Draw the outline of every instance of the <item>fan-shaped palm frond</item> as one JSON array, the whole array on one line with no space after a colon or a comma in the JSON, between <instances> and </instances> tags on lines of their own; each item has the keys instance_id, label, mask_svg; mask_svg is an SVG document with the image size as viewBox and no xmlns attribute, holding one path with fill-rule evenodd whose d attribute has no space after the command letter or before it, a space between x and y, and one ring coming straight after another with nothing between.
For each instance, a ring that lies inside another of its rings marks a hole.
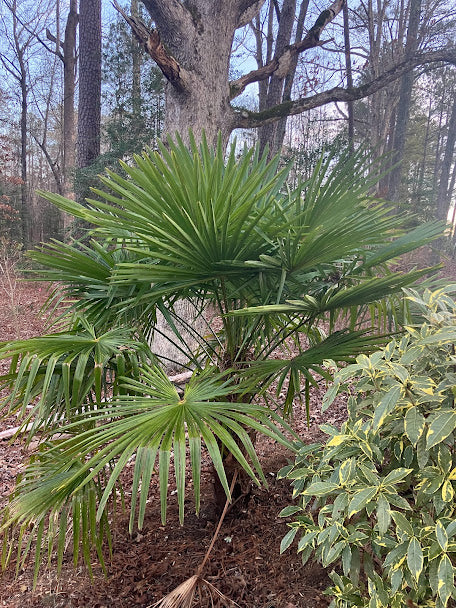
<instances>
[{"instance_id":1,"label":"fan-shaped palm frond","mask_svg":"<svg viewBox=\"0 0 456 608\"><path fill-rule=\"evenodd\" d=\"M27 533L36 540L38 563L41 555L40 546L52 546L55 542L60 553L63 530L70 526L75 543L81 543L83 558L89 565L92 547L101 553L103 539L109 536L109 504L117 493L122 491L122 473L127 463L134 457L130 526L131 531L136 522L140 530L143 525L149 486L157 463L161 502L162 519L165 523L170 464L173 459L180 520L184 520L184 504L186 484L186 457L189 452L196 508L199 512L202 449L204 445L228 496L230 492L223 464L223 450L228 450L247 474L258 484L260 479L266 482L251 439L246 429L257 431L292 449L292 444L278 427L278 422L292 433L291 429L276 415L257 405L228 400L240 392L231 379L210 369L192 377L182 396L161 369L143 364L138 381L130 378L124 380L125 394L118 394L107 404L73 415L72 422L47 430L50 439L34 457L18 485L7 510L6 520L0 529L4 533L13 526L25 529L32 527ZM26 558L31 544L27 544L22 560Z\"/></svg>"},{"instance_id":2,"label":"fan-shaped palm frond","mask_svg":"<svg viewBox=\"0 0 456 608\"><path fill-rule=\"evenodd\" d=\"M53 334L35 338L0 344L0 359L12 359L8 373L0 377L0 389L10 389L10 393L3 400L4 415L19 414L24 426L32 421L28 429L29 440L38 430L48 432L72 420L74 416L84 414L96 408L98 404L123 390L119 383L119 377L128 374L137 378L140 365L153 356L146 343L133 339L131 329L115 328L100 334L83 319L79 318L73 331Z\"/></svg>"}]
</instances>

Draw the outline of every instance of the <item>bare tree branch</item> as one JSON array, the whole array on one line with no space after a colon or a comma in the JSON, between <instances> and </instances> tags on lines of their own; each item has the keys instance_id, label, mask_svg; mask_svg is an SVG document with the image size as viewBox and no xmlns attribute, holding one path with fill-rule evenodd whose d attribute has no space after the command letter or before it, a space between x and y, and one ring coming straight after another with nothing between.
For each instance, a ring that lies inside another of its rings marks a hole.
<instances>
[{"instance_id":1,"label":"bare tree branch","mask_svg":"<svg viewBox=\"0 0 456 608\"><path fill-rule=\"evenodd\" d=\"M245 109L237 111L234 128L253 128L272 123L284 117L294 115L334 102L344 102L355 101L369 96L373 94L399 78L407 72L420 65L443 62L456 65L456 48L451 48L423 53L418 52L413 54L410 58L392 67L376 78L369 82L351 89L336 87L309 97L288 101L261 112L251 112Z\"/></svg>"},{"instance_id":2,"label":"bare tree branch","mask_svg":"<svg viewBox=\"0 0 456 608\"><path fill-rule=\"evenodd\" d=\"M58 56L63 60L63 56L62 56L53 49L48 46L41 37L37 34L36 30L29 28L19 16L15 10L5 1L6 6L8 7L10 11L14 13L15 18L29 34L37 40L45 49L54 54ZM50 38L49 35L53 36L52 35L47 28L46 30L47 38L53 42L57 42L56 41L55 37Z\"/></svg>"},{"instance_id":3,"label":"bare tree branch","mask_svg":"<svg viewBox=\"0 0 456 608\"><path fill-rule=\"evenodd\" d=\"M0 53L0 61L3 65L6 70L17 80L20 81L21 79L21 75L20 71L16 65L5 55L2 53Z\"/></svg>"},{"instance_id":4,"label":"bare tree branch","mask_svg":"<svg viewBox=\"0 0 456 608\"><path fill-rule=\"evenodd\" d=\"M46 38L50 41L57 45L57 38L51 33L49 29L46 29ZM56 49L51 49L47 46L45 44L45 48L49 51L57 55L62 62L64 61L64 58L62 53ZM58 41L59 47L63 48L64 46L63 42L60 40Z\"/></svg>"},{"instance_id":5,"label":"bare tree branch","mask_svg":"<svg viewBox=\"0 0 456 608\"><path fill-rule=\"evenodd\" d=\"M186 90L185 81L185 77L186 73L174 57L166 50L161 41L158 31L153 29L149 30L145 24L137 17L128 15L125 12L119 5L116 0L113 0L113 4L116 9L128 23L139 42L155 62L169 82L177 89L183 92Z\"/></svg>"},{"instance_id":6,"label":"bare tree branch","mask_svg":"<svg viewBox=\"0 0 456 608\"><path fill-rule=\"evenodd\" d=\"M45 144L38 139L36 135L32 131L31 135L32 137L43 153L53 174L57 187L58 193L63 195L63 188L62 177L61 173L60 168L57 162L52 159L47 148Z\"/></svg>"},{"instance_id":7,"label":"bare tree branch","mask_svg":"<svg viewBox=\"0 0 456 608\"><path fill-rule=\"evenodd\" d=\"M285 51L278 57L273 58L270 62L258 69L254 70L234 81L230 82L231 100L242 93L249 84L269 78L273 74L281 78L286 76L295 57L304 51L321 45L320 38L321 34L326 26L333 21L336 16L340 13L346 0L334 0L330 7L321 13L313 26L302 40L286 47Z\"/></svg>"}]
</instances>

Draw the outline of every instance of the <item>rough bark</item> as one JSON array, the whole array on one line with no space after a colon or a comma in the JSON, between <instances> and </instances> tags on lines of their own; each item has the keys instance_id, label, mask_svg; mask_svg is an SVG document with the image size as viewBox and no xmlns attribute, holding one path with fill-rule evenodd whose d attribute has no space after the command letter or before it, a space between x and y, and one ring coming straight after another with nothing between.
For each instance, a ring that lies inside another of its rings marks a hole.
<instances>
[{"instance_id":1,"label":"rough bark","mask_svg":"<svg viewBox=\"0 0 456 608\"><path fill-rule=\"evenodd\" d=\"M78 21L77 4L77 0L70 0L69 11L66 24L64 40L62 44L64 73L63 127L63 166L64 184L65 196L73 196L72 172L75 166L75 142L76 136L74 103L75 93L76 65L76 34Z\"/></svg>"},{"instance_id":2,"label":"rough bark","mask_svg":"<svg viewBox=\"0 0 456 608\"><path fill-rule=\"evenodd\" d=\"M79 32L79 90L77 160L78 169L89 166L96 159L100 152L101 93L101 0L80 0Z\"/></svg>"}]
</instances>

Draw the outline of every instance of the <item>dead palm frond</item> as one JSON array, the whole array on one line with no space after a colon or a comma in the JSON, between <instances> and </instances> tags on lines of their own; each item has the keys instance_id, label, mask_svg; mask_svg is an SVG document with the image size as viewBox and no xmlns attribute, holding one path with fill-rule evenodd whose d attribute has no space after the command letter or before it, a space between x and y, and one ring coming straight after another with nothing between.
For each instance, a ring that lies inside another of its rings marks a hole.
<instances>
[{"instance_id":1,"label":"dead palm frond","mask_svg":"<svg viewBox=\"0 0 456 608\"><path fill-rule=\"evenodd\" d=\"M218 606L236 607L238 604L223 594L213 585L199 575L197 573L183 582L166 596L148 608L191 608L195 599L199 596L200 601L197 605L201 605L205 592L210 596L212 605L215 605L213 600L218 600L217 603Z\"/></svg>"},{"instance_id":2,"label":"dead palm frond","mask_svg":"<svg viewBox=\"0 0 456 608\"><path fill-rule=\"evenodd\" d=\"M196 595L198 594L200 598L200 606L204 596L204 592L209 595L211 601L211 605L214 606L214 599L220 600L216 604L220 606L220 601L222 602L222 606L235 607L239 605L223 594L213 585L206 580L201 576L216 541L222 525L231 503L231 498L238 474L236 470L231 481L229 497L227 499L216 529L203 559L197 570L196 574L186 580L159 601L148 608L191 608Z\"/></svg>"}]
</instances>

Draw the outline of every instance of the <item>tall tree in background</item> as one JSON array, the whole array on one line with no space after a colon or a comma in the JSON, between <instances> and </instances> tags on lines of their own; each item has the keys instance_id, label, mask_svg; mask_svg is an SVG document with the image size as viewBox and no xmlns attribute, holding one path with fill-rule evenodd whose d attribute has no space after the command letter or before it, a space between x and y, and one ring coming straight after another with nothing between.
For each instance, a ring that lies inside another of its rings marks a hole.
<instances>
[{"instance_id":1,"label":"tall tree in background","mask_svg":"<svg viewBox=\"0 0 456 608\"><path fill-rule=\"evenodd\" d=\"M39 21L35 19L36 15L34 12L32 17L28 15L22 19L19 16L19 11L24 12L24 3L19 6L17 0L11 0L11 2L5 2L5 6L9 13L11 29L4 26L2 34L7 42L6 48L0 54L0 60L5 70L18 85L20 104L20 153L21 175L21 201L20 206L21 240L24 247L29 245L29 213L27 177L28 149L28 98L31 84L29 80L28 59L39 25Z\"/></svg>"},{"instance_id":2,"label":"tall tree in background","mask_svg":"<svg viewBox=\"0 0 456 608\"><path fill-rule=\"evenodd\" d=\"M437 198L437 215L439 219L447 220L450 200L452 192L452 188L450 188L450 175L451 167L453 163L456 139L456 92L453 91L453 99L450 116L448 122L448 127L447 138L445 147L443 160L441 166L440 177ZM454 189L454 181L453 186Z\"/></svg>"},{"instance_id":3,"label":"tall tree in background","mask_svg":"<svg viewBox=\"0 0 456 608\"><path fill-rule=\"evenodd\" d=\"M351 54L350 36L349 21L348 0L344 3L343 10L344 43L345 66L347 81L347 87L349 90L353 88L353 76ZM348 141L349 147L352 153L354 152L354 104L352 100L348 100L347 105L348 133Z\"/></svg>"},{"instance_id":4,"label":"tall tree in background","mask_svg":"<svg viewBox=\"0 0 456 608\"><path fill-rule=\"evenodd\" d=\"M411 70L402 76L400 84L400 90L394 134L392 161L394 166L389 177L389 189L388 193L390 200L397 201L399 188L402 172L402 168L401 164L404 154L407 127L410 113L412 94L412 90L415 77L414 72ZM422 3L421 0L410 0L408 26L405 50L405 59L411 57L418 47L418 38Z\"/></svg>"},{"instance_id":5,"label":"tall tree in background","mask_svg":"<svg viewBox=\"0 0 456 608\"><path fill-rule=\"evenodd\" d=\"M268 11L268 21L269 27L267 37L267 44L264 58L261 31L259 27L259 19L257 15L255 30L257 34L256 38L257 46L256 55L258 68L262 68L273 59L276 60L283 55L292 38L297 7L296 0L285 0L280 8L277 2L270 0ZM298 55L296 55L290 65L286 74L272 73L270 77L259 83L259 105L260 111L266 110L291 99L291 94L298 61ZM268 143L271 156L279 151L282 145L285 133L286 117L270 125L259 127L258 139L262 150ZM308 8L309 0L303 0L300 4L294 39L294 44L302 39L304 23ZM275 12L278 23L277 34L275 38L275 47L273 51L273 36L272 27Z\"/></svg>"},{"instance_id":6,"label":"tall tree in background","mask_svg":"<svg viewBox=\"0 0 456 608\"><path fill-rule=\"evenodd\" d=\"M141 75L142 53L137 39L132 30L131 33L131 43L132 65L132 95L133 115L139 115L141 111ZM139 9L138 0L131 0L130 8L131 14L136 17L139 17Z\"/></svg>"},{"instance_id":7,"label":"tall tree in background","mask_svg":"<svg viewBox=\"0 0 456 608\"><path fill-rule=\"evenodd\" d=\"M163 116L163 75L153 62L146 60L136 38L123 18L118 15L118 20L110 25L109 32L104 42L102 62L103 102L106 114L103 123L102 135L104 142L104 151L97 163L99 171L103 169L103 164L118 170L118 158L129 161L134 153L140 153L146 146L152 145L161 132ZM146 20L145 11L136 0L132 0L131 5L132 14Z\"/></svg>"},{"instance_id":8,"label":"tall tree in background","mask_svg":"<svg viewBox=\"0 0 456 608\"><path fill-rule=\"evenodd\" d=\"M101 104L101 0L80 0L79 27L79 95L78 118L77 147L77 165L79 169L90 166L100 154ZM79 192L78 196L83 197L83 193Z\"/></svg>"},{"instance_id":9,"label":"tall tree in background","mask_svg":"<svg viewBox=\"0 0 456 608\"><path fill-rule=\"evenodd\" d=\"M57 31L55 36L47 29L47 38L55 44L55 53L63 63L63 81L64 85L63 98L63 161L62 165L63 181L63 189L66 196L70 196L73 190L72 173L75 167L75 141L76 137L75 112L76 64L77 60L76 49L76 41L78 18L77 0L70 0L63 41L60 36L59 16L60 12L60 0L57 0L56 6L57 20L56 18Z\"/></svg>"}]
</instances>

